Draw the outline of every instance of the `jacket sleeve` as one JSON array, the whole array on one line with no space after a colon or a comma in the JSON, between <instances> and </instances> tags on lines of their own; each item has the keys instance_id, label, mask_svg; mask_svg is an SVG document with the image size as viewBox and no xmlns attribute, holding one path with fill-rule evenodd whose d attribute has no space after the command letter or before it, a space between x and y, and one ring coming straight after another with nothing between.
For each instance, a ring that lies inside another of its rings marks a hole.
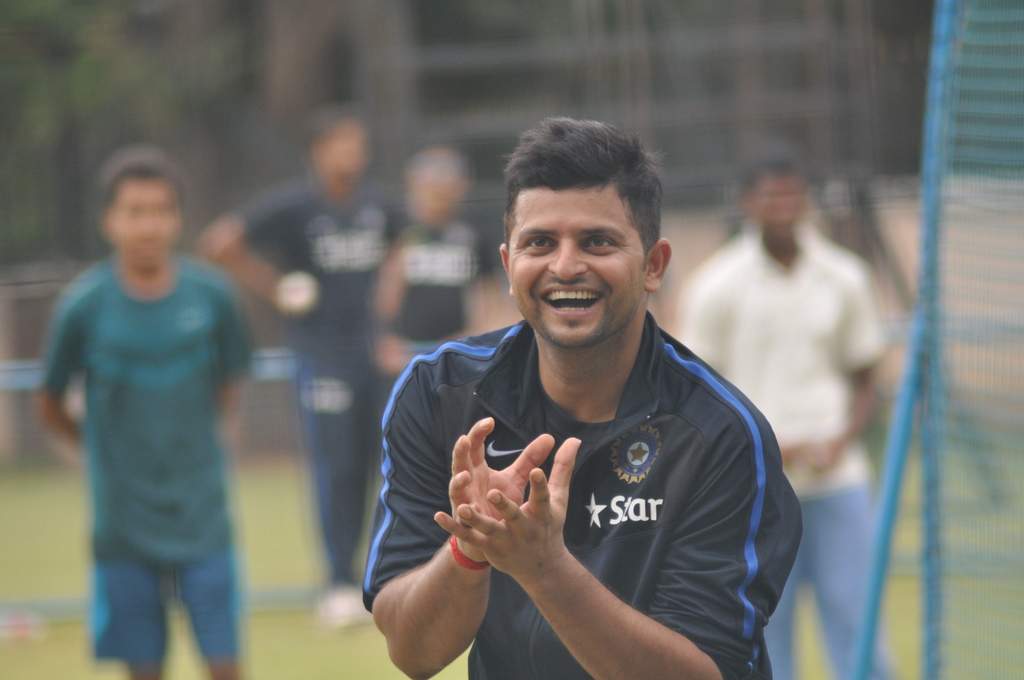
<instances>
[{"instance_id":1,"label":"jacket sleeve","mask_svg":"<svg viewBox=\"0 0 1024 680\"><path fill-rule=\"evenodd\" d=\"M862 267L855 271L856 276L852 277L844 298L842 325L842 331L838 336L839 348L839 359L843 368L849 372L873 365L879 361L885 349L885 335L871 286L869 275Z\"/></svg>"},{"instance_id":2,"label":"jacket sleeve","mask_svg":"<svg viewBox=\"0 0 1024 680\"><path fill-rule=\"evenodd\" d=\"M448 537L432 518L437 511L450 511L448 493L450 476L447 454L435 423L436 398L427 378L427 367L414 361L396 382L384 413L381 464L383 482L378 501L364 579L364 603L371 610L374 598L387 581L428 561Z\"/></svg>"},{"instance_id":3,"label":"jacket sleeve","mask_svg":"<svg viewBox=\"0 0 1024 680\"><path fill-rule=\"evenodd\" d=\"M653 597L650 616L689 638L716 662L724 678L758 678L767 671L762 631L777 603L793 563L802 530L799 503L784 476L775 437L761 415L753 409L732 426L723 430L706 443L705 461L696 490L679 515Z\"/></svg>"}]
</instances>

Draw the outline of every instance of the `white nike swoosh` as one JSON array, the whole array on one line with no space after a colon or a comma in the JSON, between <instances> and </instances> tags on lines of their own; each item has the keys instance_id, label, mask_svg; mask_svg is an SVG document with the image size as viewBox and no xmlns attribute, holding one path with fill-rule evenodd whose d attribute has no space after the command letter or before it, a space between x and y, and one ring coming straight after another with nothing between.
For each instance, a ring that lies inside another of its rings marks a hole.
<instances>
[{"instance_id":1,"label":"white nike swoosh","mask_svg":"<svg viewBox=\"0 0 1024 680\"><path fill-rule=\"evenodd\" d=\"M492 457L500 457L512 455L519 453L523 450L522 448L509 450L501 450L495 449L493 441L487 443L486 452L487 456Z\"/></svg>"}]
</instances>

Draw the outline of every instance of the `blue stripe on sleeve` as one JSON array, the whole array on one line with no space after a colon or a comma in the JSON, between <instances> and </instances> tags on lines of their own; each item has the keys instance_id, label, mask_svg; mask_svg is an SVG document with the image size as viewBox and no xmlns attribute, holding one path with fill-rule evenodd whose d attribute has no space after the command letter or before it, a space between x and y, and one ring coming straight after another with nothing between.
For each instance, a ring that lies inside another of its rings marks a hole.
<instances>
[{"instance_id":1,"label":"blue stripe on sleeve","mask_svg":"<svg viewBox=\"0 0 1024 680\"><path fill-rule=\"evenodd\" d=\"M759 563L755 547L755 541L762 515L765 491L765 470L763 444L760 431L750 410L700 363L682 358L672 344L666 343L664 347L669 356L686 370L711 387L714 392L736 409L746 425L753 440L757 487L744 548L744 555L746 563L746 575L738 589L737 594L744 608L743 631L744 638L751 639L753 635L755 614L753 606L747 595L747 589L758 573ZM758 650L755 649L755 659Z\"/></svg>"},{"instance_id":2,"label":"blue stripe on sleeve","mask_svg":"<svg viewBox=\"0 0 1024 680\"><path fill-rule=\"evenodd\" d=\"M382 433L386 433L398 396L409 380L416 365L422 362L433 362L446 352L454 352L467 356L484 359L492 358L502 344L517 334L523 325L517 324L509 329L496 346L492 347L475 346L455 341L445 343L436 348L433 352L416 356L411 360L395 382L383 413L382 422ZM393 520L393 514L387 502L390 489L390 475L392 468L390 449L386 434L382 438L382 451L381 472L383 481L379 496L380 503L384 511L381 523L375 534L370 547L363 587L364 591L369 591L379 555L380 547L384 537Z\"/></svg>"}]
</instances>

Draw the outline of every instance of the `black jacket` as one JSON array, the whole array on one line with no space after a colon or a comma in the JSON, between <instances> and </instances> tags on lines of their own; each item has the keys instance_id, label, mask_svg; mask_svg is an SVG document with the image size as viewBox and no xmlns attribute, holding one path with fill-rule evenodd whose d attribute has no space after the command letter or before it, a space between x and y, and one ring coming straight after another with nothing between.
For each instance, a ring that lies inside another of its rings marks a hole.
<instances>
[{"instance_id":1,"label":"black jacket","mask_svg":"<svg viewBox=\"0 0 1024 680\"><path fill-rule=\"evenodd\" d=\"M648 315L639 356L630 375L613 425L597 441L583 441L572 480L564 532L568 550L621 599L692 641L716 662L725 678L771 678L762 629L778 601L796 554L801 532L800 506L783 473L777 444L768 423L743 395L678 342L662 332ZM545 431L545 405L537 367L537 349L531 327L522 323L502 331L445 345L414 360L396 382L384 414L383 480L367 567L364 599L369 609L385 582L429 560L448 537L431 519L436 511L451 511L447 492L454 441L482 417L493 415L497 423L487 447L500 453L519 449ZM582 678L587 676L514 580L494 569L488 608L469 658L470 678ZM487 456L495 469L510 464L515 455Z\"/></svg>"}]
</instances>

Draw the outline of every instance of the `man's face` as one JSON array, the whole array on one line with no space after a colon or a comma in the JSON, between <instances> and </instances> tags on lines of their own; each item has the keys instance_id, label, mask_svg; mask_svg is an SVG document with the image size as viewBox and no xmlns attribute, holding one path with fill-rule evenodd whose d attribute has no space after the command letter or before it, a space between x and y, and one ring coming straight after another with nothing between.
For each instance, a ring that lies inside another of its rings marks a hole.
<instances>
[{"instance_id":1,"label":"man's face","mask_svg":"<svg viewBox=\"0 0 1024 680\"><path fill-rule=\"evenodd\" d=\"M177 193L173 185L162 179L137 179L129 178L120 181L113 199L105 212L103 223L104 233L124 264L135 271L152 271L165 265L181 232L182 220Z\"/></svg>"},{"instance_id":2,"label":"man's face","mask_svg":"<svg viewBox=\"0 0 1024 680\"><path fill-rule=\"evenodd\" d=\"M429 226L442 226L454 216L468 187L465 179L446 173L432 172L427 169L419 172L411 173L408 180L409 209L414 219Z\"/></svg>"},{"instance_id":3,"label":"man's face","mask_svg":"<svg viewBox=\"0 0 1024 680\"><path fill-rule=\"evenodd\" d=\"M360 179L368 163L368 143L365 127L354 119L341 122L328 132L315 141L311 150L312 161L316 172L322 183L330 190L341 188L346 190Z\"/></svg>"},{"instance_id":4,"label":"man's face","mask_svg":"<svg viewBox=\"0 0 1024 680\"><path fill-rule=\"evenodd\" d=\"M621 334L632 322L642 326L647 294L658 289L670 255L668 244L662 239L647 254L626 206L613 185L600 188L555 190L540 188L525 189L517 196L508 243L501 246L501 258L510 282L510 290L522 315L544 341L561 348L592 347Z\"/></svg>"},{"instance_id":5,"label":"man's face","mask_svg":"<svg viewBox=\"0 0 1024 680\"><path fill-rule=\"evenodd\" d=\"M761 177L745 195L743 201L743 207L748 219L757 225L770 236L781 237L791 237L795 227L803 217L807 206L807 195L806 182L798 175L766 175Z\"/></svg>"}]
</instances>

